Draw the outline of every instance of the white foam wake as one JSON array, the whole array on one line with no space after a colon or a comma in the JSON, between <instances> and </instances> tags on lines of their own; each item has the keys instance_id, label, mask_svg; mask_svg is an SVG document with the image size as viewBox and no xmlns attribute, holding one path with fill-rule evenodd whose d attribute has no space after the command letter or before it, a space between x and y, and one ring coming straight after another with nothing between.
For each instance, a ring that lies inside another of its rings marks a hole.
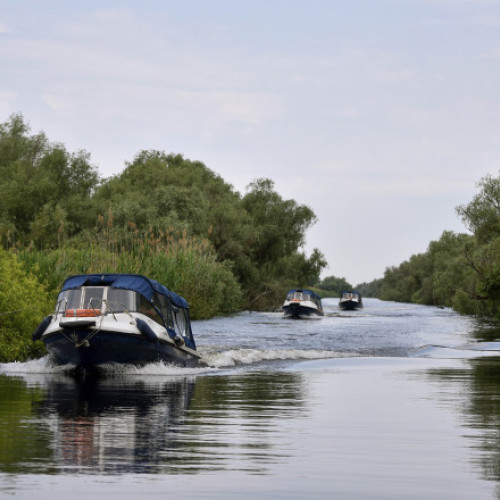
<instances>
[{"instance_id":1,"label":"white foam wake","mask_svg":"<svg viewBox=\"0 0 500 500\"><path fill-rule=\"evenodd\" d=\"M156 362L141 366L137 366L129 364L117 364L111 363L100 367L100 373L107 376L175 376L179 376L183 377L202 374L214 369L207 366L203 366L198 368L186 368L160 362ZM63 375L71 373L74 367L70 366L58 366L51 363L49 355L46 357L25 362L17 362L0 364L0 374L26 376L30 377L44 375Z\"/></svg>"},{"instance_id":2,"label":"white foam wake","mask_svg":"<svg viewBox=\"0 0 500 500\"><path fill-rule=\"evenodd\" d=\"M209 367L216 368L224 368L243 365L249 365L261 362L285 360L306 360L323 359L335 357L340 357L340 354L332 351L316 350L270 350L248 349L233 349L225 351L212 351L208 350L200 352L203 360Z\"/></svg>"},{"instance_id":3,"label":"white foam wake","mask_svg":"<svg viewBox=\"0 0 500 500\"><path fill-rule=\"evenodd\" d=\"M238 366L248 366L259 363L274 361L312 360L343 357L347 356L333 351L315 350L289 350L285 349L277 350L242 349L216 350L212 349L200 349L202 358L200 366L191 368L181 367L161 362L153 363L142 366L115 364L104 365L100 370L104 374L110 376L181 376L181 377L202 375L211 373L220 369ZM53 365L50 360L50 356L39 359L22 362L0 364L0 373L4 374L25 376L57 374L63 375L71 371L72 367Z\"/></svg>"},{"instance_id":4,"label":"white foam wake","mask_svg":"<svg viewBox=\"0 0 500 500\"><path fill-rule=\"evenodd\" d=\"M15 362L0 364L0 373L11 374L23 374L27 373L34 374L63 373L66 371L66 367L56 366L51 363L49 355L39 359L31 360L24 362Z\"/></svg>"}]
</instances>

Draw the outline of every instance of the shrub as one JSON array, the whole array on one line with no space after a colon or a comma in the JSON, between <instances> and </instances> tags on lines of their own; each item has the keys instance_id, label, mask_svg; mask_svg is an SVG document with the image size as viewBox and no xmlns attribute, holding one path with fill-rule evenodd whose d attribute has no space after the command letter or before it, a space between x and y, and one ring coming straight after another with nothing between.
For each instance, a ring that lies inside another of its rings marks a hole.
<instances>
[{"instance_id":1,"label":"shrub","mask_svg":"<svg viewBox=\"0 0 500 500\"><path fill-rule=\"evenodd\" d=\"M19 261L16 254L0 249L0 362L24 361L31 358L39 357L45 353L45 348L41 342L33 343L31 337L33 332L44 317L51 313L53 306L45 289L33 274L26 272Z\"/></svg>"}]
</instances>

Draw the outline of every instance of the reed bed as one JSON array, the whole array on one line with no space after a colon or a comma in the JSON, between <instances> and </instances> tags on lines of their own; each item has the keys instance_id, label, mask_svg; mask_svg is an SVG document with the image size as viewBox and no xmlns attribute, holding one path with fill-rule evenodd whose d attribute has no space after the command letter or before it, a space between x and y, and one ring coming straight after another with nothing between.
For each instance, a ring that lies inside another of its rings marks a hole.
<instances>
[{"instance_id":1,"label":"reed bed","mask_svg":"<svg viewBox=\"0 0 500 500\"><path fill-rule=\"evenodd\" d=\"M88 233L86 238L54 250L46 250L42 251L29 249L18 253L26 268L45 284L54 300L61 285L68 276L74 274L101 273L130 273L141 274L156 280L182 296L190 303L192 319L202 319L233 312L241 308L242 298L241 287L231 271L230 264L217 261L216 254L208 240L189 236L186 230L170 227L163 229L151 227L146 231L141 231L131 222L124 228L114 228L111 213L105 217L100 217L98 230L92 234Z\"/></svg>"}]
</instances>

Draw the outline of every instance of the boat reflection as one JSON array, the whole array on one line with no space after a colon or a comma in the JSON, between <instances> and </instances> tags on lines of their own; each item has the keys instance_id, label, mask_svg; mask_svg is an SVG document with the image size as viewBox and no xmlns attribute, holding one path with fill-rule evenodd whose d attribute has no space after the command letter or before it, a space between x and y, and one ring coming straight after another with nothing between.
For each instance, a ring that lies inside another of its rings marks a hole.
<instances>
[{"instance_id":1,"label":"boat reflection","mask_svg":"<svg viewBox=\"0 0 500 500\"><path fill-rule=\"evenodd\" d=\"M160 450L169 448L175 440L175 429L182 424L194 390L195 382L187 378L156 382L137 380L120 381L88 377L81 381L70 378L52 378L47 385L46 398L38 406L39 419L51 422L53 456L59 467L85 472L84 470L116 473L149 471L162 461Z\"/></svg>"},{"instance_id":2,"label":"boat reflection","mask_svg":"<svg viewBox=\"0 0 500 500\"><path fill-rule=\"evenodd\" d=\"M4 448L0 470L16 472L72 474L76 473L107 474L138 473L192 473L229 469L265 473L267 465L287 458L286 451L275 449L276 430L282 417L299 416L304 412L301 376L289 373L248 373L240 376L164 377L86 378L82 380L60 375L47 376L34 387L24 383L27 404L16 416L18 430L12 438L11 454ZM26 420L31 437L42 444L40 451L24 443L21 454L14 455L26 432ZM17 394L21 394L21 380L2 376L1 385L15 384Z\"/></svg>"}]
</instances>

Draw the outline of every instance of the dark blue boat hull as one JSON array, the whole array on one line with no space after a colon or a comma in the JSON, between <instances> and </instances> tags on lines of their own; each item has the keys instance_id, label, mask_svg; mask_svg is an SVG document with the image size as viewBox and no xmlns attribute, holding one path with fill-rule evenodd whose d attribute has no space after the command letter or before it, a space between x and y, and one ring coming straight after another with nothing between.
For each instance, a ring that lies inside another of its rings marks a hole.
<instances>
[{"instance_id":1,"label":"dark blue boat hull","mask_svg":"<svg viewBox=\"0 0 500 500\"><path fill-rule=\"evenodd\" d=\"M283 307L284 315L288 317L296 318L311 317L322 316L323 314L317 309L312 308L303 306L297 303L293 303Z\"/></svg>"},{"instance_id":2,"label":"dark blue boat hull","mask_svg":"<svg viewBox=\"0 0 500 500\"><path fill-rule=\"evenodd\" d=\"M363 308L362 302L348 300L350 301L341 301L338 306L342 309L347 310L351 310Z\"/></svg>"},{"instance_id":3,"label":"dark blue boat hull","mask_svg":"<svg viewBox=\"0 0 500 500\"><path fill-rule=\"evenodd\" d=\"M115 363L141 365L160 361L181 366L194 366L198 364L199 358L174 346L170 343L159 340L153 343L144 336L115 332L101 331L87 342L83 342L78 348L79 343L89 336L89 330L76 330L72 329L71 332L56 332L44 336L43 340L49 353L55 362L60 365L72 365L78 368L91 368L110 363Z\"/></svg>"}]
</instances>

